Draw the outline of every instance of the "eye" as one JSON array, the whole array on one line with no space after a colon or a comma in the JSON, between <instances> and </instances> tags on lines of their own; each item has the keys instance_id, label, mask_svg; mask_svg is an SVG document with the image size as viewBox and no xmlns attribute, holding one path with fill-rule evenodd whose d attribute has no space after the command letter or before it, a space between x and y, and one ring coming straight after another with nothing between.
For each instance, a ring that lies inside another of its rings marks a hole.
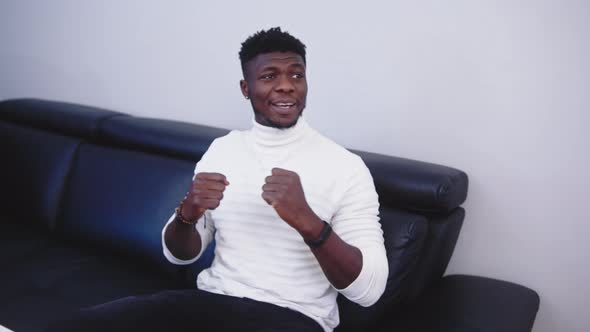
<instances>
[{"instance_id":1,"label":"eye","mask_svg":"<svg viewBox=\"0 0 590 332\"><path fill-rule=\"evenodd\" d=\"M259 79L264 80L270 80L274 78L275 78L275 74L269 73L268 74L264 74L259 77Z\"/></svg>"},{"instance_id":2,"label":"eye","mask_svg":"<svg viewBox=\"0 0 590 332\"><path fill-rule=\"evenodd\" d=\"M295 73L291 76L294 78L299 79L303 79L305 77L303 73Z\"/></svg>"}]
</instances>

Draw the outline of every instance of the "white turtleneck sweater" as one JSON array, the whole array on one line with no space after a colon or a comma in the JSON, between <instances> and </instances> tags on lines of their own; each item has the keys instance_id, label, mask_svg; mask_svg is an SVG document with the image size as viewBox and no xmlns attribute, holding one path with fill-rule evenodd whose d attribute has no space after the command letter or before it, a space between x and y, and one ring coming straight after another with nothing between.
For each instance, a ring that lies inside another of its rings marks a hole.
<instances>
[{"instance_id":1,"label":"white turtleneck sweater","mask_svg":"<svg viewBox=\"0 0 590 332\"><path fill-rule=\"evenodd\" d=\"M216 241L215 257L211 267L202 271L197 278L197 288L210 292L254 299L293 309L313 318L327 331L331 331L340 323L336 299L338 292L362 306L370 306L378 300L384 290L388 273L388 267L381 227L378 221L378 199L370 172L360 158L313 130L302 117L293 128L279 129L263 126L253 121L253 128L245 131L231 131L228 135L216 139L196 165L195 172L216 172L224 174L229 182L220 205L217 209L207 211L196 226L202 241L202 249L198 256L190 260L181 260L173 256L164 243L164 228L162 235L164 254L169 261L175 264L189 264L197 260L214 236ZM298 232L281 219L272 207L261 198L263 182L275 166L296 172L300 178L307 202L318 216L332 225L334 231L347 243L361 250L363 265L359 275L346 289L337 289L330 284L315 257ZM173 214L168 223L174 220Z\"/></svg>"}]
</instances>

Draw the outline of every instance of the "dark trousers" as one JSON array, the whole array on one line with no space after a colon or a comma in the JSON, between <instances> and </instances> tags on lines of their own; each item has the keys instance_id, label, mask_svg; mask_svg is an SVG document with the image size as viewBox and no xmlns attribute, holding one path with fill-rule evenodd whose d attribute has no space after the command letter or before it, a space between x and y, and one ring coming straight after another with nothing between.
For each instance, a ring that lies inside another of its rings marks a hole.
<instances>
[{"instance_id":1,"label":"dark trousers","mask_svg":"<svg viewBox=\"0 0 590 332\"><path fill-rule=\"evenodd\" d=\"M281 331L314 332L324 331L314 320L296 311L270 304L249 299L216 294L195 289L166 291L147 296L133 296L124 298L78 311L70 317L50 324L48 331L54 332L83 331L111 331L188 331L199 332L206 331L277 332Z\"/></svg>"}]
</instances>

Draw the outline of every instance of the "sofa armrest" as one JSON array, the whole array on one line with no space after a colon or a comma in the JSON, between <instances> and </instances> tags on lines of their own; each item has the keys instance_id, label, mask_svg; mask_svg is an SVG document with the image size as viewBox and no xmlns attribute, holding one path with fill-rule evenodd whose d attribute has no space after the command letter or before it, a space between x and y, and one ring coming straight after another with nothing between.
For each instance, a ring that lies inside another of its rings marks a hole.
<instances>
[{"instance_id":1,"label":"sofa armrest","mask_svg":"<svg viewBox=\"0 0 590 332\"><path fill-rule=\"evenodd\" d=\"M513 283L482 277L462 275L445 276L439 282L426 292L422 298L401 314L396 319L392 319L382 326L382 331L427 332L431 331L464 332L470 331L485 332L527 332L531 331L539 306L539 296L535 291L526 287Z\"/></svg>"}]
</instances>

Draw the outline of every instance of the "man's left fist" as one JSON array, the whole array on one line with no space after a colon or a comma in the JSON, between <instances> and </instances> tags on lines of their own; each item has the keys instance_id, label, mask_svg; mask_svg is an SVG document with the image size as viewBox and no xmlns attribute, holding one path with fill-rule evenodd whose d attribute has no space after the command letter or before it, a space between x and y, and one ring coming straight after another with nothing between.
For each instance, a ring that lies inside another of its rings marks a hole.
<instances>
[{"instance_id":1,"label":"man's left fist","mask_svg":"<svg viewBox=\"0 0 590 332\"><path fill-rule=\"evenodd\" d=\"M272 168L272 175L265 178L265 183L262 187L262 197L267 203L273 207L281 218L296 230L301 231L304 227L306 222L313 221L315 214L309 206L306 200L300 179L297 173L288 170L277 168Z\"/></svg>"}]
</instances>

